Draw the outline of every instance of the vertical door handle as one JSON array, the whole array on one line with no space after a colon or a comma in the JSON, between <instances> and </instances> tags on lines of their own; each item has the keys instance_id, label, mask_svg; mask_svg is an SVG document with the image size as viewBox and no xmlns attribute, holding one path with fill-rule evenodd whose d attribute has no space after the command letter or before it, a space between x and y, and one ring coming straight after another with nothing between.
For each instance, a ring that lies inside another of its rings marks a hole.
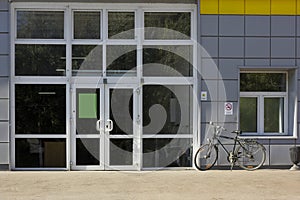
<instances>
[{"instance_id":1,"label":"vertical door handle","mask_svg":"<svg viewBox=\"0 0 300 200\"><path fill-rule=\"evenodd\" d=\"M112 120L108 119L107 122L106 127L106 131L112 131L113 129L113 124Z\"/></svg>"},{"instance_id":2,"label":"vertical door handle","mask_svg":"<svg viewBox=\"0 0 300 200\"><path fill-rule=\"evenodd\" d=\"M98 120L96 123L96 129L97 131L101 131L101 120Z\"/></svg>"}]
</instances>

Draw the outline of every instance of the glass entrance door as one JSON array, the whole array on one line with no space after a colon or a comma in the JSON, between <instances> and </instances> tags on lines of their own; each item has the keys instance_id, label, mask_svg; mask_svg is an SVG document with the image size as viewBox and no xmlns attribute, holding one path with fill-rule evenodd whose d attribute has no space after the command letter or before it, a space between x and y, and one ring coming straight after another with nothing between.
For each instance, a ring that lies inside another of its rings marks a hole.
<instances>
[{"instance_id":1,"label":"glass entrance door","mask_svg":"<svg viewBox=\"0 0 300 200\"><path fill-rule=\"evenodd\" d=\"M107 84L103 85L95 87L86 85L75 86L73 89L73 105L72 109L73 115L73 127L71 144L72 148L72 169L77 170L133 170L140 166L137 160L136 137L138 129L134 128L137 124L135 123L137 119L137 95L134 85L122 85L122 86Z\"/></svg>"}]
</instances>

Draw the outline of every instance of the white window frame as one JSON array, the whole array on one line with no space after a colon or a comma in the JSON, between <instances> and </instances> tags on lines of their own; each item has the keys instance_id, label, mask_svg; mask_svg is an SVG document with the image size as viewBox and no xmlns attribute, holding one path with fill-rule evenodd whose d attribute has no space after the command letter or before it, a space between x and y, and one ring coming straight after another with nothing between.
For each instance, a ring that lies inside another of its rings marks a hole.
<instances>
[{"instance_id":1,"label":"white window frame","mask_svg":"<svg viewBox=\"0 0 300 200\"><path fill-rule=\"evenodd\" d=\"M267 73L271 74L278 73L282 73L286 75L286 88L285 92L250 92L252 91L242 92L240 90L240 98L246 97L255 98L257 99L257 132L243 132L243 135L248 136L284 136L288 135L288 72L284 71L241 71L240 74L245 73ZM264 99L267 98L283 98L284 100L284 125L283 123L284 128L282 133L274 132L265 132L264 129Z\"/></svg>"},{"instance_id":2,"label":"white window frame","mask_svg":"<svg viewBox=\"0 0 300 200\"><path fill-rule=\"evenodd\" d=\"M11 168L16 170L15 163L15 138L62 138L66 139L66 168L16 168L19 170L66 170L70 169L71 141L71 87L74 82L85 84L91 83L95 80L101 81L105 78L110 78L106 83L114 83L120 80L114 77L106 77L105 73L103 77L98 78L88 77L82 77L76 78L72 77L72 45L103 45L103 71L106 70L106 45L122 44L127 45L137 45L137 76L124 79L121 83L153 84L170 85L190 85L193 93L191 101L193 107L192 120L193 129L191 134L169 135L140 135L141 139L146 138L188 138L193 140L194 151L197 147L198 140L200 137L198 113L199 113L197 96L198 92L198 80L196 67L198 62L197 49L197 8L195 4L154 4L140 3L136 4L122 3L118 4L98 3L52 3L30 2L13 2L11 5L11 65L11 82L10 86L11 94L11 119ZM15 84L62 84L66 85L66 134L62 135L16 135L15 132ZM15 76L15 44L54 44L66 46L66 76ZM189 77L142 77L142 50L144 45L169 45L173 46L180 45L190 45L193 49L192 55L193 75ZM18 39L16 36L17 32L16 14L17 10L36 11L64 11L64 39ZM143 31L144 25L144 12L191 12L191 36L189 40L145 40ZM101 38L98 40L74 39L73 34L74 27L73 20L73 15L74 11L101 11ZM108 33L107 28L107 15L109 11L135 12L135 38L130 40L121 39L117 40L107 38ZM139 102L138 109L142 111L142 95L139 95ZM138 132L142 133L142 126L139 126ZM140 147L142 150L142 143Z\"/></svg>"}]
</instances>

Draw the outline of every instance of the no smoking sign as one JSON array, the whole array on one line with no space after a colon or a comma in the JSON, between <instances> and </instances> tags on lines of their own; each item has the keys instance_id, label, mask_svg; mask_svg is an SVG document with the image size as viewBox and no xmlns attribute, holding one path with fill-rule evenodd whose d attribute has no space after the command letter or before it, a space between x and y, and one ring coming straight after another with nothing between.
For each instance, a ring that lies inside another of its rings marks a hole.
<instances>
[{"instance_id":1,"label":"no smoking sign","mask_svg":"<svg viewBox=\"0 0 300 200\"><path fill-rule=\"evenodd\" d=\"M226 102L224 105L224 114L227 115L233 115L233 103L231 102Z\"/></svg>"}]
</instances>

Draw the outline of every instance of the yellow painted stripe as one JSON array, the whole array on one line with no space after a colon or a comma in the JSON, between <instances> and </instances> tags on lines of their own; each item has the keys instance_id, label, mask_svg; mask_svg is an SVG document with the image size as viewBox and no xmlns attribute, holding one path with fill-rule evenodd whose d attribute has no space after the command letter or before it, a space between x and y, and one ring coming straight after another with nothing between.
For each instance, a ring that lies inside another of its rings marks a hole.
<instances>
[{"instance_id":1,"label":"yellow painted stripe","mask_svg":"<svg viewBox=\"0 0 300 200\"><path fill-rule=\"evenodd\" d=\"M219 0L219 14L244 14L244 0Z\"/></svg>"},{"instance_id":2,"label":"yellow painted stripe","mask_svg":"<svg viewBox=\"0 0 300 200\"><path fill-rule=\"evenodd\" d=\"M296 15L296 0L271 0L271 14L274 15Z\"/></svg>"},{"instance_id":3,"label":"yellow painted stripe","mask_svg":"<svg viewBox=\"0 0 300 200\"><path fill-rule=\"evenodd\" d=\"M300 15L300 0L200 0L200 6L201 6L200 10L201 14L231 14L260 15Z\"/></svg>"},{"instance_id":4,"label":"yellow painted stripe","mask_svg":"<svg viewBox=\"0 0 300 200\"><path fill-rule=\"evenodd\" d=\"M218 6L219 8L218 2L219 4L218 0L200 0L200 10L201 14L211 14L215 13L214 14L219 12L218 9L219 9Z\"/></svg>"},{"instance_id":5,"label":"yellow painted stripe","mask_svg":"<svg viewBox=\"0 0 300 200\"><path fill-rule=\"evenodd\" d=\"M271 10L271 5L270 0L245 0L245 14L248 15L269 15Z\"/></svg>"}]
</instances>

